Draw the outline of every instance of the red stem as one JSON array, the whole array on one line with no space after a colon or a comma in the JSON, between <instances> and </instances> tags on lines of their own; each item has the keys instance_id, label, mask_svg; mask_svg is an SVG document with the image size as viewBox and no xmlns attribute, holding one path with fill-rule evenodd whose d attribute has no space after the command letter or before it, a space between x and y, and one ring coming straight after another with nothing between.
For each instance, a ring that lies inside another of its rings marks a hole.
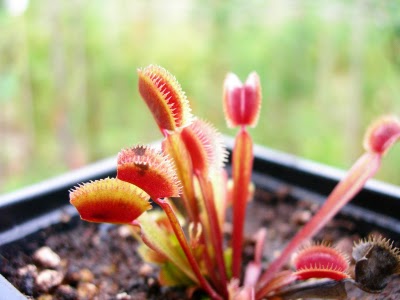
<instances>
[{"instance_id":1,"label":"red stem","mask_svg":"<svg viewBox=\"0 0 400 300\"><path fill-rule=\"evenodd\" d=\"M267 295L274 291L276 291L284 287L289 285L295 281L298 280L298 276L296 274L289 270L285 270L275 275L275 277L269 281L265 287L263 288L264 292L264 295ZM276 299L283 299L279 297L275 298L275 297L269 300ZM256 293L256 295L255 299L259 299Z\"/></svg>"},{"instance_id":2,"label":"red stem","mask_svg":"<svg viewBox=\"0 0 400 300\"><path fill-rule=\"evenodd\" d=\"M176 236L197 278L202 288L209 294L212 299L218 300L222 300L222 299L211 286L201 273L199 266L195 258L192 253L184 233L182 228L171 206L168 202L163 199L157 198L153 200L163 209L169 219L170 222Z\"/></svg>"},{"instance_id":3,"label":"red stem","mask_svg":"<svg viewBox=\"0 0 400 300\"><path fill-rule=\"evenodd\" d=\"M203 254L203 260L207 270L215 270L215 265L211 258L210 248L206 246L207 244L206 239L206 235L205 230L203 230L201 238L201 244L205 246L205 250ZM216 289L221 291L225 290L225 283L221 282L218 277L218 272L209 271L207 275L208 275L210 279L215 285Z\"/></svg>"},{"instance_id":4,"label":"red stem","mask_svg":"<svg viewBox=\"0 0 400 300\"><path fill-rule=\"evenodd\" d=\"M256 241L255 243L254 260L249 263L246 267L244 281L244 286L250 287L254 287L256 284L261 273L262 265L262 258L263 250L265 243L267 231L265 228L260 228L262 229L259 229L255 236Z\"/></svg>"},{"instance_id":5,"label":"red stem","mask_svg":"<svg viewBox=\"0 0 400 300\"><path fill-rule=\"evenodd\" d=\"M203 196L204 203L207 214L210 224L210 228L211 242L212 242L215 254L216 264L218 269L221 282L224 286L223 295L228 297L227 284L227 277L225 264L223 252L223 239L222 232L220 226L214 201L214 196L212 186L208 179L204 178L200 172L196 172L196 176L198 179ZM208 270L211 272L213 270Z\"/></svg>"},{"instance_id":6,"label":"red stem","mask_svg":"<svg viewBox=\"0 0 400 300\"><path fill-rule=\"evenodd\" d=\"M256 294L256 299L261 299L265 294L268 287L268 282L274 277L276 272L285 264L292 254L300 245L304 241L312 238L327 222L331 220L336 213L357 193L361 190L367 180L373 176L379 168L382 155L377 153L367 153L360 157L349 171L346 176L342 179L331 193L320 209L308 223L294 236L278 258L274 261L262 275L258 283L259 288Z\"/></svg>"},{"instance_id":7,"label":"red stem","mask_svg":"<svg viewBox=\"0 0 400 300\"><path fill-rule=\"evenodd\" d=\"M249 186L251 179L251 174L253 163L253 145L251 137L243 126L236 137L235 144L233 149L232 160L233 192L233 213L232 254L232 275L236 278L240 278L241 272L242 257L243 235L247 202L249 195Z\"/></svg>"}]
</instances>

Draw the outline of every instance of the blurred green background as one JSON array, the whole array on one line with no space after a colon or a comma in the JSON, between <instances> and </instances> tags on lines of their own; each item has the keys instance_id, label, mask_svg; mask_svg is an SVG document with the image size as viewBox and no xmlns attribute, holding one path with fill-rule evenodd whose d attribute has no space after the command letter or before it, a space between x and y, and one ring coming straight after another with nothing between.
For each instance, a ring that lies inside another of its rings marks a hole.
<instances>
[{"instance_id":1,"label":"blurred green background","mask_svg":"<svg viewBox=\"0 0 400 300\"><path fill-rule=\"evenodd\" d=\"M362 151L363 132L369 123L381 114L400 114L400 1L305 1L272 1L252 0L242 1L162 0L108 1L2 0L0 13L0 194L117 153L121 148L161 138L157 126L138 95L136 69L152 63L162 65L176 76L188 96L195 114L212 122L224 133L234 135L236 131L226 129L221 103L222 83L227 72L234 71L244 80L249 72L255 70L260 74L263 90L263 104L258 128L250 130L257 143L346 169ZM400 147L396 146L388 155L377 178L396 184L400 183Z\"/></svg>"}]
</instances>

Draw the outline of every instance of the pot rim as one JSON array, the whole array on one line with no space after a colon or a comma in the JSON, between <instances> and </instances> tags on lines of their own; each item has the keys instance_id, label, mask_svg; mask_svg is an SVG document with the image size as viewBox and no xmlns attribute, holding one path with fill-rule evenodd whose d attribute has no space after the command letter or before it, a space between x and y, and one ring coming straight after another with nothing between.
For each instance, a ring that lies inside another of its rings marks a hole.
<instances>
[{"instance_id":1,"label":"pot rim","mask_svg":"<svg viewBox=\"0 0 400 300\"><path fill-rule=\"evenodd\" d=\"M0 195L0 246L20 238L59 221L62 213L77 214L69 202L68 191L78 183L114 176L116 172L116 155L91 164L4 195ZM279 151L264 146L254 145L253 179L257 185L271 188L271 181L274 186L284 183L291 186L291 192L300 197L311 195L316 199L322 201L345 174L343 170ZM400 219L397 212L400 212L400 187L373 179L368 181L363 190L347 205L345 209L357 207L359 217L370 219L374 217L380 217L381 226L391 228L395 227L395 231L400 233ZM228 150L232 149L234 142L234 138L224 137ZM268 184L258 178L260 174L269 178ZM152 145L161 145L158 141ZM368 211L372 213L368 215Z\"/></svg>"}]
</instances>

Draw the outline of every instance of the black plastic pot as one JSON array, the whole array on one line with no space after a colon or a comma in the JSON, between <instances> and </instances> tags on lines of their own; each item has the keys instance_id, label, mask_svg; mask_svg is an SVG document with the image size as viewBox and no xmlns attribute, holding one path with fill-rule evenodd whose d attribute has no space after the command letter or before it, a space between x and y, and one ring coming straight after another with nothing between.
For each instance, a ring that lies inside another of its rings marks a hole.
<instances>
[{"instance_id":1,"label":"black plastic pot","mask_svg":"<svg viewBox=\"0 0 400 300\"><path fill-rule=\"evenodd\" d=\"M69 203L68 194L69 189L78 183L96 179L115 176L116 168L116 158L110 158L69 173L7 195L0 196L0 264L2 248L6 245L24 238L29 240L29 235L41 229L61 221L61 216L67 213L73 215L77 213ZM255 155L253 179L258 188L274 191L284 186L295 199L307 199L318 202L322 202L343 175L343 171L262 147L255 146ZM366 226L387 232L389 236L397 240L400 240L400 188L395 186L372 180L366 186L342 212L362 222ZM4 277L0 276L0 299L26 299ZM228 145L232 145L232 141L228 139Z\"/></svg>"}]
</instances>

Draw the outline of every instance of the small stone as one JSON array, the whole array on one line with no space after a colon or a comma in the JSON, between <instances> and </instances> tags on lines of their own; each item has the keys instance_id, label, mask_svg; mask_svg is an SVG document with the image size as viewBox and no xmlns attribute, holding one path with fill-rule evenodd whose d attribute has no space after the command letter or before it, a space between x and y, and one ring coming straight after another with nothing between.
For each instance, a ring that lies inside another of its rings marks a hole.
<instances>
[{"instance_id":1,"label":"small stone","mask_svg":"<svg viewBox=\"0 0 400 300\"><path fill-rule=\"evenodd\" d=\"M126 239L133 236L132 230L130 226L127 225L123 225L118 228L118 235L122 238Z\"/></svg>"},{"instance_id":2,"label":"small stone","mask_svg":"<svg viewBox=\"0 0 400 300\"><path fill-rule=\"evenodd\" d=\"M115 265L113 264L109 264L111 265L106 265L101 268L102 275L103 274L107 276L110 276L116 272L116 270L117 270Z\"/></svg>"},{"instance_id":3,"label":"small stone","mask_svg":"<svg viewBox=\"0 0 400 300\"><path fill-rule=\"evenodd\" d=\"M33 277L36 278L38 273L37 268L35 265L30 264L28 265L27 265L18 269L17 271L18 275L22 277L27 276Z\"/></svg>"},{"instance_id":4,"label":"small stone","mask_svg":"<svg viewBox=\"0 0 400 300\"><path fill-rule=\"evenodd\" d=\"M61 262L59 255L55 253L52 249L46 246L44 246L35 251L33 255L34 260L38 263L44 267L49 268L55 268L59 266Z\"/></svg>"},{"instance_id":5,"label":"small stone","mask_svg":"<svg viewBox=\"0 0 400 300\"><path fill-rule=\"evenodd\" d=\"M97 247L101 245L102 241L101 242L101 237L98 235L94 235L91 240L91 241L93 245L93 246Z\"/></svg>"},{"instance_id":6,"label":"small stone","mask_svg":"<svg viewBox=\"0 0 400 300\"><path fill-rule=\"evenodd\" d=\"M78 299L78 294L76 290L77 289L75 289L69 285L67 285L63 284L65 285L60 285L57 289L55 293L56 298L61 300L74 300Z\"/></svg>"},{"instance_id":7,"label":"small stone","mask_svg":"<svg viewBox=\"0 0 400 300\"><path fill-rule=\"evenodd\" d=\"M34 265L30 264L20 268L17 271L17 275L18 273L20 283L23 285L23 292L29 294L33 294L36 289L36 280L38 273L37 267Z\"/></svg>"},{"instance_id":8,"label":"small stone","mask_svg":"<svg viewBox=\"0 0 400 300\"><path fill-rule=\"evenodd\" d=\"M97 295L98 291L97 287L94 284L86 282L83 282L78 285L77 292L80 299L82 298L85 299L91 299L95 297Z\"/></svg>"},{"instance_id":9,"label":"small stone","mask_svg":"<svg viewBox=\"0 0 400 300\"><path fill-rule=\"evenodd\" d=\"M122 293L120 293L116 295L116 299L119 300L130 300L133 298L125 292Z\"/></svg>"},{"instance_id":10,"label":"small stone","mask_svg":"<svg viewBox=\"0 0 400 300\"><path fill-rule=\"evenodd\" d=\"M53 296L49 294L42 294L44 295L40 295L37 299L38 300L53 300Z\"/></svg>"},{"instance_id":11,"label":"small stone","mask_svg":"<svg viewBox=\"0 0 400 300\"><path fill-rule=\"evenodd\" d=\"M90 269L85 268L81 269L73 265L71 265L67 267L67 271L65 277L66 282L70 284L75 285L80 281L85 282L93 282L94 278L94 276Z\"/></svg>"},{"instance_id":12,"label":"small stone","mask_svg":"<svg viewBox=\"0 0 400 300\"><path fill-rule=\"evenodd\" d=\"M79 271L79 280L85 282L92 282L94 280L94 276L92 272L88 269L86 268Z\"/></svg>"},{"instance_id":13,"label":"small stone","mask_svg":"<svg viewBox=\"0 0 400 300\"><path fill-rule=\"evenodd\" d=\"M149 287L153 286L157 284L157 281L153 278L151 277L147 279L147 284Z\"/></svg>"},{"instance_id":14,"label":"small stone","mask_svg":"<svg viewBox=\"0 0 400 300\"><path fill-rule=\"evenodd\" d=\"M295 211L291 218L291 220L294 224L299 225L303 225L309 221L311 219L312 215L310 211L308 210Z\"/></svg>"},{"instance_id":15,"label":"small stone","mask_svg":"<svg viewBox=\"0 0 400 300\"><path fill-rule=\"evenodd\" d=\"M73 266L68 266L67 269L65 277L65 279L67 283L75 285L76 284L80 281L80 271L77 267L72 265Z\"/></svg>"},{"instance_id":16,"label":"small stone","mask_svg":"<svg viewBox=\"0 0 400 300\"><path fill-rule=\"evenodd\" d=\"M63 223L65 223L65 224L70 222L71 220L71 215L69 213L65 212L63 212L60 217L60 221Z\"/></svg>"},{"instance_id":17,"label":"small stone","mask_svg":"<svg viewBox=\"0 0 400 300\"><path fill-rule=\"evenodd\" d=\"M62 273L58 271L46 269L46 270L41 271L36 278L36 284L40 290L47 292L48 291L52 288L57 286L60 285L63 280L64 277Z\"/></svg>"},{"instance_id":18,"label":"small stone","mask_svg":"<svg viewBox=\"0 0 400 300\"><path fill-rule=\"evenodd\" d=\"M138 272L140 276L145 277L146 277L150 276L153 272L154 271L153 267L149 264L144 264L139 268L139 272Z\"/></svg>"}]
</instances>

